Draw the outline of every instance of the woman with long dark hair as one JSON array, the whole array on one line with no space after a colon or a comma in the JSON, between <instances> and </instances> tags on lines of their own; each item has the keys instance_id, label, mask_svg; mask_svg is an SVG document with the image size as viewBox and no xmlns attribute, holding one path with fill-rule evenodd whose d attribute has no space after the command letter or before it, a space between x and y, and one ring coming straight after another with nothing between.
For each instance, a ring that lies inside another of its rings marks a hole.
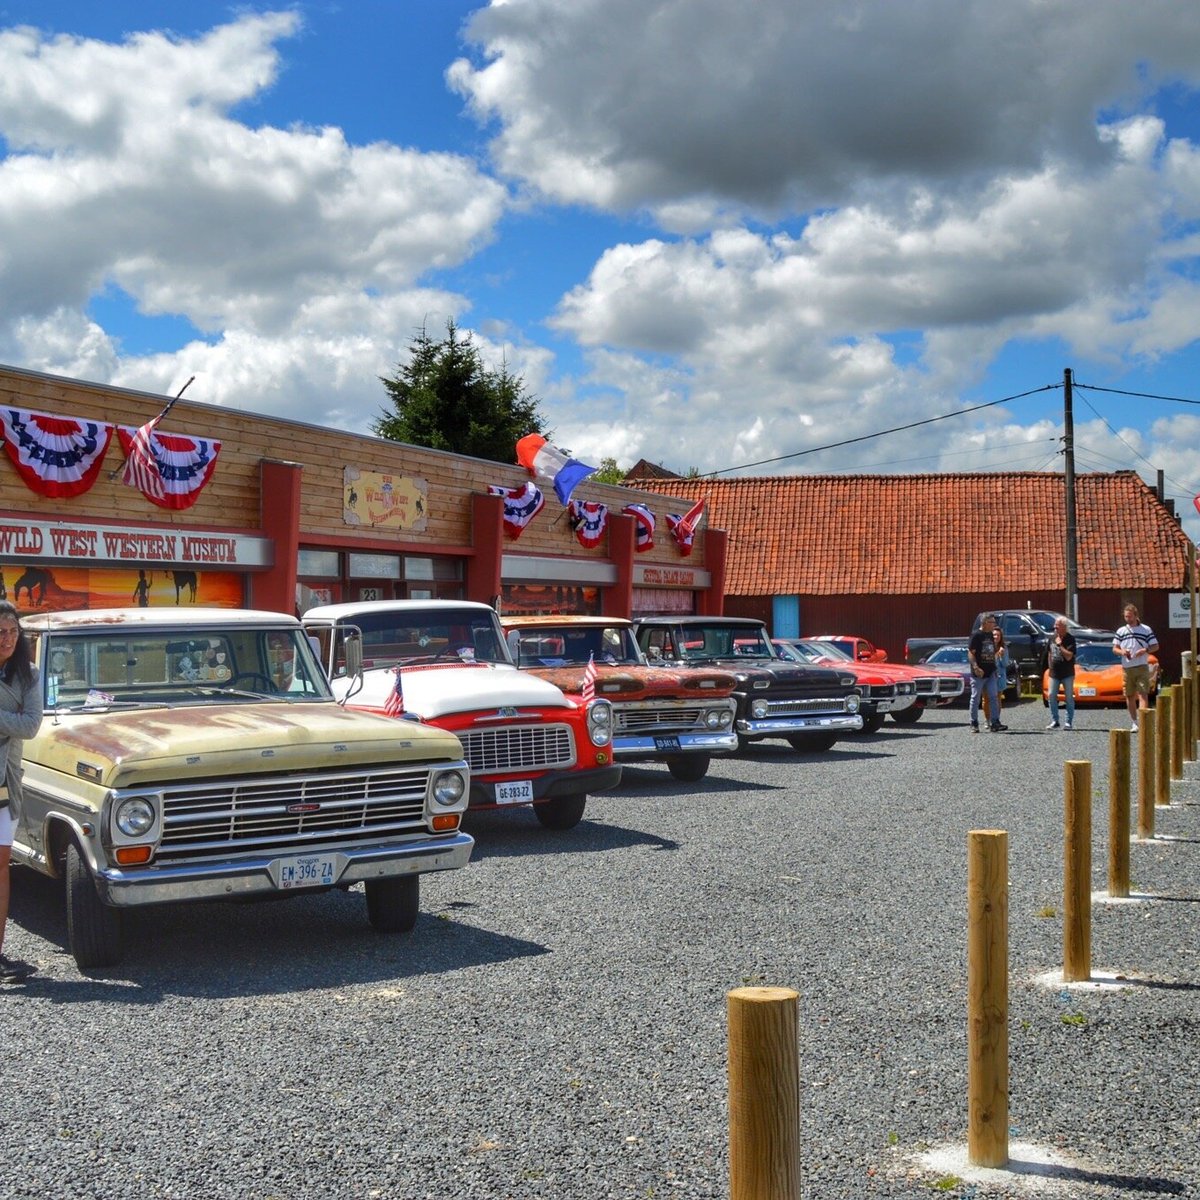
<instances>
[{"instance_id":1,"label":"woman with long dark hair","mask_svg":"<svg viewBox=\"0 0 1200 1200\"><path fill-rule=\"evenodd\" d=\"M39 731L43 713L39 674L32 663L28 644L21 630L17 608L4 599L0 604L0 765L0 883L0 951L2 950L9 905L9 867L17 814L20 808L22 742ZM20 983L37 969L29 964L8 957L0 952L0 983Z\"/></svg>"}]
</instances>

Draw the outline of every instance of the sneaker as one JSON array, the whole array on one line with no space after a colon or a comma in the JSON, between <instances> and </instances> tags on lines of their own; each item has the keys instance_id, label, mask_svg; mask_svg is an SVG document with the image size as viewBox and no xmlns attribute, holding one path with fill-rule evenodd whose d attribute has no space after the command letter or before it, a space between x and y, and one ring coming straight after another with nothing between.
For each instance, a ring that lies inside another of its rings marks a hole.
<instances>
[{"instance_id":1,"label":"sneaker","mask_svg":"<svg viewBox=\"0 0 1200 1200\"><path fill-rule=\"evenodd\" d=\"M1071 731L1073 727L1071 721L1064 722L1063 729L1067 731Z\"/></svg>"},{"instance_id":2,"label":"sneaker","mask_svg":"<svg viewBox=\"0 0 1200 1200\"><path fill-rule=\"evenodd\" d=\"M1048 730L1057 729L1059 728L1059 722L1056 720L1050 722L1044 727Z\"/></svg>"},{"instance_id":3,"label":"sneaker","mask_svg":"<svg viewBox=\"0 0 1200 1200\"><path fill-rule=\"evenodd\" d=\"M975 722L971 722L971 732L975 734L979 734L979 725Z\"/></svg>"},{"instance_id":4,"label":"sneaker","mask_svg":"<svg viewBox=\"0 0 1200 1200\"><path fill-rule=\"evenodd\" d=\"M989 727L991 732L1001 732L1009 730L1007 726L998 722L993 724Z\"/></svg>"},{"instance_id":5,"label":"sneaker","mask_svg":"<svg viewBox=\"0 0 1200 1200\"><path fill-rule=\"evenodd\" d=\"M1130 730L1133 734L1138 732L1138 723L1135 721L1131 723Z\"/></svg>"},{"instance_id":6,"label":"sneaker","mask_svg":"<svg viewBox=\"0 0 1200 1200\"><path fill-rule=\"evenodd\" d=\"M21 982L37 972L37 968L28 963L0 955L0 983L16 983Z\"/></svg>"}]
</instances>

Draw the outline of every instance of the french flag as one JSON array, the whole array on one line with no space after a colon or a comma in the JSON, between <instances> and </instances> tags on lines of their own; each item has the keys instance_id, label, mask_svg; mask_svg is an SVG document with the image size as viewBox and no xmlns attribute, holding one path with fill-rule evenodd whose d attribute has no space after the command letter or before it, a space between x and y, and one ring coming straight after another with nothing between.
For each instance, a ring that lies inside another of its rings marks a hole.
<instances>
[{"instance_id":1,"label":"french flag","mask_svg":"<svg viewBox=\"0 0 1200 1200\"><path fill-rule=\"evenodd\" d=\"M551 483L558 498L564 506L568 504L572 492L576 486L597 469L572 458L564 451L550 444L540 434L529 434L516 442L517 462L533 475Z\"/></svg>"}]
</instances>

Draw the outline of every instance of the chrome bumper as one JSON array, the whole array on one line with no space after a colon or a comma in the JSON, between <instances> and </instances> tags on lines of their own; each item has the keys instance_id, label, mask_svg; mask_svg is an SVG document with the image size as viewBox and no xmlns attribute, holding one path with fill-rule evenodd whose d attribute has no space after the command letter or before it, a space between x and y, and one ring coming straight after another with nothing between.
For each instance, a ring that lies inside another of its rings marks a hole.
<instances>
[{"instance_id":1,"label":"chrome bumper","mask_svg":"<svg viewBox=\"0 0 1200 1200\"><path fill-rule=\"evenodd\" d=\"M426 837L419 840L340 849L296 848L289 853L225 859L208 862L145 867L137 869L105 868L98 873L96 881L102 898L109 904L121 908L169 902L288 894L306 889L280 890L277 884L281 861L306 853L332 853L337 855L337 870L333 886L344 886L369 880L464 867L468 863L475 840L470 835L460 832L441 838Z\"/></svg>"},{"instance_id":2,"label":"chrome bumper","mask_svg":"<svg viewBox=\"0 0 1200 1200\"><path fill-rule=\"evenodd\" d=\"M736 751L738 744L737 732L732 729L718 732L684 732L676 734L644 735L616 735L613 740L614 755L618 758L635 756L640 757L663 757L680 753L719 753ZM669 740L678 741L678 748L664 748L660 743Z\"/></svg>"},{"instance_id":3,"label":"chrome bumper","mask_svg":"<svg viewBox=\"0 0 1200 1200\"><path fill-rule=\"evenodd\" d=\"M746 737L766 737L787 736L794 733L821 731L835 731L854 732L863 729L862 715L857 714L798 716L757 720L738 720L737 732Z\"/></svg>"}]
</instances>

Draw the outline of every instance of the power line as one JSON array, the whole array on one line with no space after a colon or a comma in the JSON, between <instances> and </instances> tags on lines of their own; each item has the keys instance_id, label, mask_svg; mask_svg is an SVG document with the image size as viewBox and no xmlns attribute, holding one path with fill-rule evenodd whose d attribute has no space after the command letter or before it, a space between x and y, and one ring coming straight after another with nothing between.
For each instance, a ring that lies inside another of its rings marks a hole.
<instances>
[{"instance_id":1,"label":"power line","mask_svg":"<svg viewBox=\"0 0 1200 1200\"><path fill-rule=\"evenodd\" d=\"M737 466L700 474L697 478L709 478L733 472L770 464L838 448L913 429L955 417L962 416L1040 393L1061 388L1062 384L1050 384L1018 394L922 420L829 444Z\"/></svg>"},{"instance_id":2,"label":"power line","mask_svg":"<svg viewBox=\"0 0 1200 1200\"><path fill-rule=\"evenodd\" d=\"M1200 400L1194 399L1122 390L1081 383L1075 380L1073 385L1077 389L1084 388L1089 390L1139 398L1153 399L1177 403L1200 406Z\"/></svg>"}]
</instances>

